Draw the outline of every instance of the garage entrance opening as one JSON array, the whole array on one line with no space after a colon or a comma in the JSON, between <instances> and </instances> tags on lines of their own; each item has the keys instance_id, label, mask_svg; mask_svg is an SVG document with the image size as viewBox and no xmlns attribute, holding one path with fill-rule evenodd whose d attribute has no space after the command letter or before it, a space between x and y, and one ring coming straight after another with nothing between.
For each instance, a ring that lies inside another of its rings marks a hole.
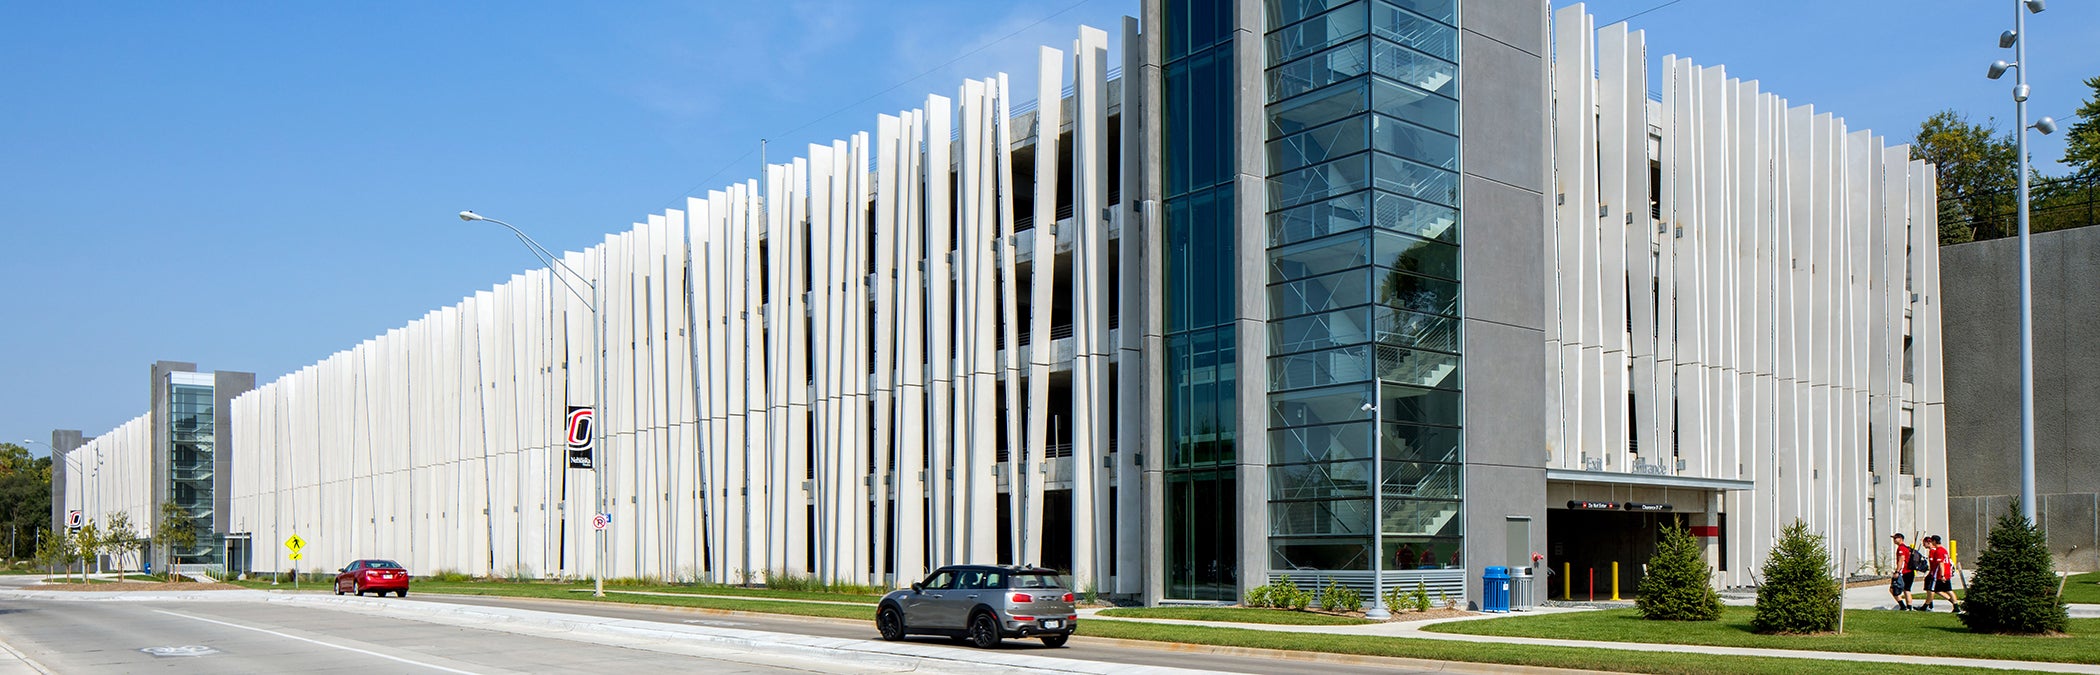
<instances>
[{"instance_id":1,"label":"garage entrance opening","mask_svg":"<svg viewBox=\"0 0 2100 675\"><path fill-rule=\"evenodd\" d=\"M1619 599L1633 600L1643 567L1654 554L1660 537L1660 528L1668 524L1687 525L1686 513L1627 511L1615 503L1612 508L1581 509L1557 508L1548 510L1548 563L1556 575L1565 571L1564 563L1572 566L1571 598L1563 598L1562 578L1552 576L1547 596L1555 599L1590 600L1590 571L1595 575L1595 600L1606 600L1611 597L1612 562L1618 562Z\"/></svg>"}]
</instances>

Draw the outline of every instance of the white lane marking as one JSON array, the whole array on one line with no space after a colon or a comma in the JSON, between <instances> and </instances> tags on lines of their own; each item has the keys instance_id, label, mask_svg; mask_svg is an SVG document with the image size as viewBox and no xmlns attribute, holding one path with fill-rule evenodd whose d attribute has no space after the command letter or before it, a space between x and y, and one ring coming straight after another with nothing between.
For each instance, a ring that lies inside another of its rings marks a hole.
<instances>
[{"instance_id":1,"label":"white lane marking","mask_svg":"<svg viewBox=\"0 0 2100 675\"><path fill-rule=\"evenodd\" d=\"M331 643L281 632L162 610L154 610L160 613L224 626L268 634L341 650L359 653L440 671L465 675L477 675L472 672L413 660L353 647Z\"/></svg>"},{"instance_id":2,"label":"white lane marking","mask_svg":"<svg viewBox=\"0 0 2100 675\"><path fill-rule=\"evenodd\" d=\"M198 645L182 646L150 647L140 649L139 651L159 657L185 657L202 656L221 653L217 650L208 646Z\"/></svg>"}]
</instances>

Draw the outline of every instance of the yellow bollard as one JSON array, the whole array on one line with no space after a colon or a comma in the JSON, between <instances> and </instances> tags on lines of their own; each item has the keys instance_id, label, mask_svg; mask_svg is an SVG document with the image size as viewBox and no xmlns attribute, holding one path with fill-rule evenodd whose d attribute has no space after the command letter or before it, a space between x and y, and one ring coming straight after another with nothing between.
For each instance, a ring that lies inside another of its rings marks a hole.
<instances>
[{"instance_id":1,"label":"yellow bollard","mask_svg":"<svg viewBox=\"0 0 2100 675\"><path fill-rule=\"evenodd\" d=\"M1563 600L1568 601L1572 601L1572 564L1568 562L1564 562L1564 567L1562 575L1563 585Z\"/></svg>"},{"instance_id":2,"label":"yellow bollard","mask_svg":"<svg viewBox=\"0 0 2100 675\"><path fill-rule=\"evenodd\" d=\"M1616 560L1611 563L1612 573L1611 588L1612 594L1610 599L1613 601L1620 601L1619 588L1619 564Z\"/></svg>"}]
</instances>

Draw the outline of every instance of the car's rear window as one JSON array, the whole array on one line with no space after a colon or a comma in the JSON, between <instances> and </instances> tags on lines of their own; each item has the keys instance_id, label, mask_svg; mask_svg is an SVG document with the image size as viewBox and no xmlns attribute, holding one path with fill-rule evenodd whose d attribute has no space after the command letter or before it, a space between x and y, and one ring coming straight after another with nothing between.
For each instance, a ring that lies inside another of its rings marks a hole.
<instances>
[{"instance_id":1,"label":"car's rear window","mask_svg":"<svg viewBox=\"0 0 2100 675\"><path fill-rule=\"evenodd\" d=\"M1063 588L1062 584L1057 576L1049 574L1035 573L1019 573L1012 575L1009 588L1023 589L1034 588Z\"/></svg>"},{"instance_id":2,"label":"car's rear window","mask_svg":"<svg viewBox=\"0 0 2100 675\"><path fill-rule=\"evenodd\" d=\"M401 566L392 561L382 560L376 560L372 561L368 561L366 567L374 569L401 569Z\"/></svg>"}]
</instances>

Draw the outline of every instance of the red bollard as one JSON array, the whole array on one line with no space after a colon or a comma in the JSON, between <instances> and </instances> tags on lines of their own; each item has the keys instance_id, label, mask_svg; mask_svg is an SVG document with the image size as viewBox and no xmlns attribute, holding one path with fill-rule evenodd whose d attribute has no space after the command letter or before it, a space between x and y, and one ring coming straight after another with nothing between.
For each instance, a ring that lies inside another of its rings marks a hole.
<instances>
[{"instance_id":1,"label":"red bollard","mask_svg":"<svg viewBox=\"0 0 2100 675\"><path fill-rule=\"evenodd\" d=\"M1590 601L1595 601L1595 568L1589 568L1588 577L1588 592Z\"/></svg>"}]
</instances>

